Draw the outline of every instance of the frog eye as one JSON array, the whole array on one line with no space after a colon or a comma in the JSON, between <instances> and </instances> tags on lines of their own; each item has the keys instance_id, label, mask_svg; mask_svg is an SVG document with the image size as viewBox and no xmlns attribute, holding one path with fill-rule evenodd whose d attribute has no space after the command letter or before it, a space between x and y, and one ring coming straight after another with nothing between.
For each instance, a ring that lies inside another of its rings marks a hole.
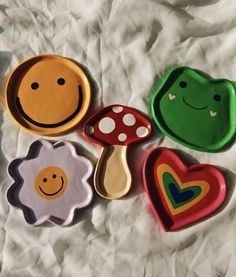
<instances>
[{"instance_id":1,"label":"frog eye","mask_svg":"<svg viewBox=\"0 0 236 277\"><path fill-rule=\"evenodd\" d=\"M215 101L219 102L221 100L221 96L217 94L216 93L213 97Z\"/></svg>"},{"instance_id":2,"label":"frog eye","mask_svg":"<svg viewBox=\"0 0 236 277\"><path fill-rule=\"evenodd\" d=\"M182 88L186 88L187 86L187 82L185 81L181 81L179 84L180 87Z\"/></svg>"}]
</instances>

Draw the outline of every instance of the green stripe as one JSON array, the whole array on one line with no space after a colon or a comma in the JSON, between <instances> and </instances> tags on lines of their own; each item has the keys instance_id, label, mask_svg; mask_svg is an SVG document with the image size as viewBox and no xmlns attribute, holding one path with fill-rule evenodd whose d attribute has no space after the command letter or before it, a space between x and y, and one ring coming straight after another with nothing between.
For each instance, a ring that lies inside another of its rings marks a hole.
<instances>
[{"instance_id":1,"label":"green stripe","mask_svg":"<svg viewBox=\"0 0 236 277\"><path fill-rule=\"evenodd\" d=\"M201 187L197 185L192 186L184 189L181 189L179 185L172 175L168 172L165 172L163 175L163 181L165 190L170 201L174 209L176 209L190 202L200 195L201 191ZM174 183L180 193L189 190L193 191L194 196L189 199L180 203L176 203L170 191L169 186L172 183Z\"/></svg>"}]
</instances>

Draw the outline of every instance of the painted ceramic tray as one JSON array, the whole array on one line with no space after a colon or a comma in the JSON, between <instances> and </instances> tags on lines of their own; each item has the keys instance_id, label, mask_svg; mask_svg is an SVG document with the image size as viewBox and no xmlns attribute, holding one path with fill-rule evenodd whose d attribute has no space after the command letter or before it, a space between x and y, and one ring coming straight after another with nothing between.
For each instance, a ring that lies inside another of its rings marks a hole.
<instances>
[{"instance_id":1,"label":"painted ceramic tray","mask_svg":"<svg viewBox=\"0 0 236 277\"><path fill-rule=\"evenodd\" d=\"M104 108L93 114L85 123L84 128L84 132L87 138L93 142L103 146L102 153L100 157L95 170L94 183L97 193L101 196L108 199L114 199L119 198L127 194L131 186L132 178L127 161L127 149L128 145L148 139L151 134L152 129L151 124L147 118L141 113L135 109L121 105L112 105Z\"/></svg>"},{"instance_id":2,"label":"painted ceramic tray","mask_svg":"<svg viewBox=\"0 0 236 277\"><path fill-rule=\"evenodd\" d=\"M78 124L87 112L90 103L91 93L90 83L83 69L75 62L67 58L55 55L39 55L26 60L17 67L10 76L6 88L6 101L8 109L17 123L29 131L39 135L57 135L62 134L70 130Z\"/></svg>"},{"instance_id":3,"label":"painted ceramic tray","mask_svg":"<svg viewBox=\"0 0 236 277\"><path fill-rule=\"evenodd\" d=\"M158 81L152 92L151 101L151 115L155 123L162 133L168 136L178 142L186 146L200 151L215 152L225 148L233 141L236 133L236 100L235 87L231 81L224 79L213 79L196 70L186 67L179 67L175 69L167 72L161 81Z\"/></svg>"},{"instance_id":4,"label":"painted ceramic tray","mask_svg":"<svg viewBox=\"0 0 236 277\"><path fill-rule=\"evenodd\" d=\"M155 148L150 154L145 161L143 169L143 181L146 192L150 200L153 211L166 231L171 231L183 228L200 220L207 217L217 210L222 204L226 195L226 188L225 179L222 173L214 167L209 165L196 164L188 166L184 164L175 152L166 148Z\"/></svg>"},{"instance_id":5,"label":"painted ceramic tray","mask_svg":"<svg viewBox=\"0 0 236 277\"><path fill-rule=\"evenodd\" d=\"M54 144L44 140L38 140L32 144L26 157L13 160L8 167L9 174L14 181L7 193L7 199L11 205L21 209L23 211L26 222L34 226L41 224L46 221L50 221L53 223L63 226L71 224L74 218L75 210L85 207L90 204L93 196L93 192L87 181L93 171L93 167L90 161L86 158L78 155L74 147L71 143L64 141L60 141Z\"/></svg>"}]
</instances>

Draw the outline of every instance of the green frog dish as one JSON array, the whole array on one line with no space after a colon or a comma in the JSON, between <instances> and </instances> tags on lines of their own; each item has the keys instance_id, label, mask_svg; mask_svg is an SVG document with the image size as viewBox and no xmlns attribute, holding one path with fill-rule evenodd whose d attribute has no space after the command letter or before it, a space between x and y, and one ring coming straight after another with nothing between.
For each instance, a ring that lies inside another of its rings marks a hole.
<instances>
[{"instance_id":1,"label":"green frog dish","mask_svg":"<svg viewBox=\"0 0 236 277\"><path fill-rule=\"evenodd\" d=\"M200 151L215 152L222 150L231 144L236 134L236 97L235 86L231 81L224 79L213 79L196 70L192 69L188 67L182 66L166 73L163 79L154 86L151 97L151 115L155 123L163 134L186 146Z\"/></svg>"}]
</instances>

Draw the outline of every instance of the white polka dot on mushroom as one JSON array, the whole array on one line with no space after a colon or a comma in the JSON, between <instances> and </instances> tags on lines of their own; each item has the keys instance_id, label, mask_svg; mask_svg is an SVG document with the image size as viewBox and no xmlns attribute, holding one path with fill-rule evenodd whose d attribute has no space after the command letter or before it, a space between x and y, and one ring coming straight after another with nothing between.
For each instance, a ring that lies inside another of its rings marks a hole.
<instances>
[{"instance_id":1,"label":"white polka dot on mushroom","mask_svg":"<svg viewBox=\"0 0 236 277\"><path fill-rule=\"evenodd\" d=\"M120 135L119 133L118 140L122 142L127 140L127 135L125 133L121 133Z\"/></svg>"},{"instance_id":2,"label":"white polka dot on mushroom","mask_svg":"<svg viewBox=\"0 0 236 277\"><path fill-rule=\"evenodd\" d=\"M125 115L124 115L123 119L123 123L127 126L131 126L135 125L136 121L135 117L133 117L135 116L129 113Z\"/></svg>"},{"instance_id":3,"label":"white polka dot on mushroom","mask_svg":"<svg viewBox=\"0 0 236 277\"><path fill-rule=\"evenodd\" d=\"M139 138L146 137L147 136L149 132L147 127L143 126L142 126L138 128L137 127L136 133Z\"/></svg>"},{"instance_id":4,"label":"white polka dot on mushroom","mask_svg":"<svg viewBox=\"0 0 236 277\"><path fill-rule=\"evenodd\" d=\"M123 107L119 106L115 106L112 108L113 112L118 113L122 112L123 111Z\"/></svg>"},{"instance_id":5,"label":"white polka dot on mushroom","mask_svg":"<svg viewBox=\"0 0 236 277\"><path fill-rule=\"evenodd\" d=\"M105 134L109 134L109 133L113 132L116 126L115 122L112 118L108 117L104 117L106 118L101 119L99 123L98 127L101 132Z\"/></svg>"}]
</instances>

